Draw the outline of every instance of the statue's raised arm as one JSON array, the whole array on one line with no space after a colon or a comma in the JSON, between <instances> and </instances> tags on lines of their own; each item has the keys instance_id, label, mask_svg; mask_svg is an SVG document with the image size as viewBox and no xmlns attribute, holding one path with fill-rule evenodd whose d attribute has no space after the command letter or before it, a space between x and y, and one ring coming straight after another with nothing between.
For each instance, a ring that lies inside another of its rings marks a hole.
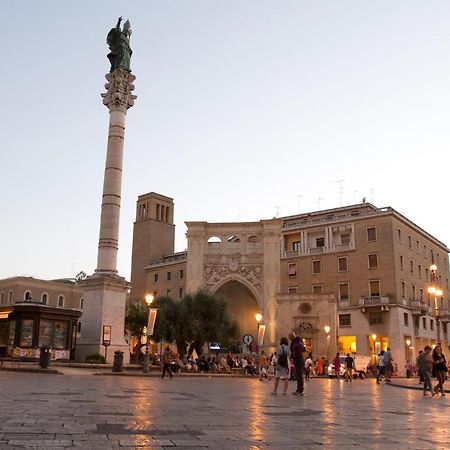
<instances>
[{"instance_id":1,"label":"statue's raised arm","mask_svg":"<svg viewBox=\"0 0 450 450\"><path fill-rule=\"evenodd\" d=\"M107 43L110 49L110 52L107 56L111 64L110 73L117 69L121 68L131 73L130 65L130 61L132 53L130 46L130 40L131 32L130 23L128 20L124 23L122 31L120 27L122 21L122 17L119 17L116 27L111 29L107 36Z\"/></svg>"}]
</instances>

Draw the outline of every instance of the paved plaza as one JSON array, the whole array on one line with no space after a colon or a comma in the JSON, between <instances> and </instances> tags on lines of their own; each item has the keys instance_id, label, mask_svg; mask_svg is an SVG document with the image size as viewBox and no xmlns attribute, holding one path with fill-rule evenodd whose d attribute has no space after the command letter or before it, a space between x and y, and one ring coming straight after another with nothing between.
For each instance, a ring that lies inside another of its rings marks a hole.
<instances>
[{"instance_id":1,"label":"paved plaza","mask_svg":"<svg viewBox=\"0 0 450 450\"><path fill-rule=\"evenodd\" d=\"M288 396L271 396L272 382L260 382L253 378L201 377L178 377L162 380L157 376L147 377L100 376L88 371L72 370L62 375L0 371L2 394L0 413L0 449L32 447L46 449L79 447L85 449L136 448L159 449L165 448L190 449L356 449L450 449L450 432L448 428L450 408L449 398L423 398L420 391L384 385L376 386L374 379L356 380L352 383L325 379L315 379L307 383L305 397L297 397L290 394L295 386L290 382Z\"/></svg>"}]
</instances>

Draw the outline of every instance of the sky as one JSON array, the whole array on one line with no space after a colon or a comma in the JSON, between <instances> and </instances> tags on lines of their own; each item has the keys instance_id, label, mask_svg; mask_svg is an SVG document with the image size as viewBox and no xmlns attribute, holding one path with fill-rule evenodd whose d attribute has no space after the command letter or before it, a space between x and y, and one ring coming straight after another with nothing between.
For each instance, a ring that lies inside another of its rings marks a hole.
<instances>
[{"instance_id":1,"label":"sky","mask_svg":"<svg viewBox=\"0 0 450 450\"><path fill-rule=\"evenodd\" d=\"M109 114L101 99L108 67L106 36L120 15L131 22L132 69L138 98L127 114L118 265L120 275L130 278L133 223L137 196L152 191L175 198L176 251L186 249L185 221L233 222L259 220L359 203L363 197L378 207L391 206L444 243L450 246L450 209L448 205L448 168L450 161L450 1L438 1L232 0L65 1L0 1L3 18L2 102L0 121L0 278L23 275L46 279L72 277L83 269L88 275L95 271Z\"/></svg>"}]
</instances>

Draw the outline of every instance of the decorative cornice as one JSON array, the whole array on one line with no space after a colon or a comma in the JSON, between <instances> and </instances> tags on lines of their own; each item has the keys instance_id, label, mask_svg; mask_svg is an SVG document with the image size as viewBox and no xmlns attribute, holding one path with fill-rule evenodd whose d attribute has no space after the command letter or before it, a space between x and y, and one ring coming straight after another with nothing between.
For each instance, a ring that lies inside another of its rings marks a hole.
<instances>
[{"instance_id":1,"label":"decorative cornice","mask_svg":"<svg viewBox=\"0 0 450 450\"><path fill-rule=\"evenodd\" d=\"M136 78L134 75L123 69L117 69L110 73L106 74L105 77L108 81L105 85L107 92L101 94L103 100L103 104L109 108L116 107L128 109L134 105L134 100L138 97L131 93L135 88L133 83Z\"/></svg>"}]
</instances>

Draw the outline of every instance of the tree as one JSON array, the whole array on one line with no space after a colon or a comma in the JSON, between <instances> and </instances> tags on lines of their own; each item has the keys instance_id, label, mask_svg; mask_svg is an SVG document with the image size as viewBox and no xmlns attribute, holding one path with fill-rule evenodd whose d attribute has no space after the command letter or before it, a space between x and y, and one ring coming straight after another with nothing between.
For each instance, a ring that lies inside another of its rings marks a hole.
<instances>
[{"instance_id":1,"label":"tree","mask_svg":"<svg viewBox=\"0 0 450 450\"><path fill-rule=\"evenodd\" d=\"M146 303L142 300L132 298L127 300L125 322L125 327L128 334L133 337L136 337L140 343L143 335L144 327L146 327L148 322L148 308Z\"/></svg>"}]
</instances>

